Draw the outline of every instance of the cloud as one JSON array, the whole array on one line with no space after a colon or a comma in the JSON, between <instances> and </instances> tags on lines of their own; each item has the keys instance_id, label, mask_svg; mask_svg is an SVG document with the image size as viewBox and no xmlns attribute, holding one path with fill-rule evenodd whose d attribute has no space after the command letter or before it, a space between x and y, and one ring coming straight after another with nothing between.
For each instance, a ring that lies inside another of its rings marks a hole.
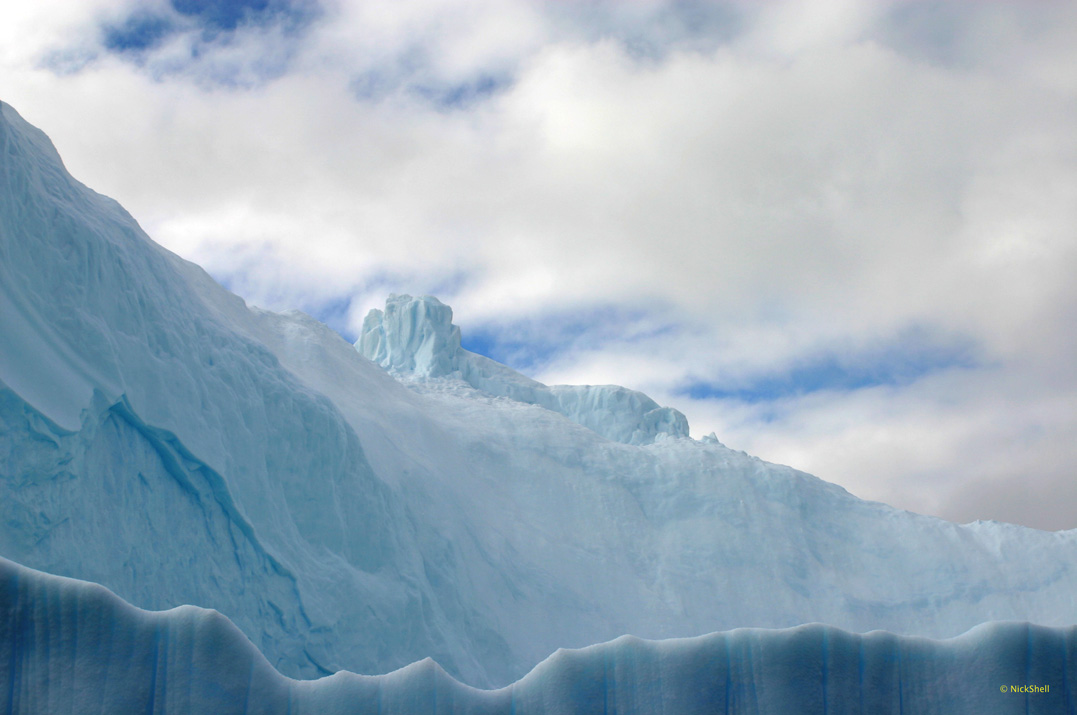
<instances>
[{"instance_id":1,"label":"cloud","mask_svg":"<svg viewBox=\"0 0 1077 715\"><path fill-rule=\"evenodd\" d=\"M207 4L102 2L17 7L0 31L0 81L10 102L53 137L74 175L123 203L158 241L205 267L254 303L277 309L300 306L350 336L387 292L434 293L453 306L467 343L553 381L627 384L687 412L697 435L716 430L723 442L840 482L856 493L956 519L995 515L1044 526L1077 525L1044 501L1043 518L1004 494L1025 481L1039 486L1021 494L1069 494L1060 486L1076 462L1077 426L1059 404L1077 400L1073 226L1077 224L1077 85L1077 11L1069 3L805 2L533 2L509 0Z\"/></svg>"}]
</instances>

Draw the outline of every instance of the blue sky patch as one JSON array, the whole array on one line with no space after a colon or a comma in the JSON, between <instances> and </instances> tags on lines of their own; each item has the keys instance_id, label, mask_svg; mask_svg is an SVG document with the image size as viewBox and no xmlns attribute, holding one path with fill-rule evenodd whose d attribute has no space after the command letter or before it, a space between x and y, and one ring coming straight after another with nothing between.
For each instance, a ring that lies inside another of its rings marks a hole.
<instances>
[{"instance_id":1,"label":"blue sky patch","mask_svg":"<svg viewBox=\"0 0 1077 715\"><path fill-rule=\"evenodd\" d=\"M170 4L158 11L136 10L123 20L101 26L101 43L106 50L144 67L158 79L193 71L203 82L228 86L244 86L280 76L286 71L287 58L291 56L291 41L271 51L265 56L237 59L232 56L221 62L215 62L214 50L234 43L237 30L244 27L278 30L286 39L295 40L321 13L318 3L311 0L172 0ZM185 59L172 57L167 62L154 62L151 53L168 39L181 35L190 36L190 55Z\"/></svg>"},{"instance_id":2,"label":"blue sky patch","mask_svg":"<svg viewBox=\"0 0 1077 715\"><path fill-rule=\"evenodd\" d=\"M466 109L494 95L511 85L511 79L506 76L497 76L490 74L483 74L466 82L455 84L418 84L411 87L410 92L442 110Z\"/></svg>"},{"instance_id":3,"label":"blue sky patch","mask_svg":"<svg viewBox=\"0 0 1077 715\"><path fill-rule=\"evenodd\" d=\"M232 32L242 25L280 25L287 31L294 31L300 29L311 21L318 13L318 7L316 3L309 1L288 2L287 0L171 0L172 8L179 14L196 20L203 30L211 34L219 32Z\"/></svg>"},{"instance_id":4,"label":"blue sky patch","mask_svg":"<svg viewBox=\"0 0 1077 715\"><path fill-rule=\"evenodd\" d=\"M200 23L209 28L227 31L235 30L238 25L267 12L270 6L269 0L171 0L172 7L180 14L198 19Z\"/></svg>"},{"instance_id":5,"label":"blue sky patch","mask_svg":"<svg viewBox=\"0 0 1077 715\"><path fill-rule=\"evenodd\" d=\"M131 52L139 52L154 48L164 39L177 30L176 24L167 16L137 11L120 24L105 26L103 42L107 50L120 53Z\"/></svg>"},{"instance_id":6,"label":"blue sky patch","mask_svg":"<svg viewBox=\"0 0 1077 715\"><path fill-rule=\"evenodd\" d=\"M431 80L418 80L417 76L423 74L421 64L425 61L420 52L400 59L398 63L369 70L355 77L349 86L356 99L367 102L380 102L396 92L403 92L432 106L437 110L446 112L461 109L467 109L497 94L512 85L512 78L508 74L482 73L466 81L453 83Z\"/></svg>"},{"instance_id":7,"label":"blue sky patch","mask_svg":"<svg viewBox=\"0 0 1077 715\"><path fill-rule=\"evenodd\" d=\"M695 380L680 387L676 392L694 399L713 399L734 400L751 404L763 403L825 391L853 391L870 387L907 385L933 373L954 368L970 369L981 366L975 343L967 338L940 335L924 329L912 329L889 342L855 350L833 350L798 361L782 372L759 376L748 381L724 382L717 380Z\"/></svg>"},{"instance_id":8,"label":"blue sky patch","mask_svg":"<svg viewBox=\"0 0 1077 715\"><path fill-rule=\"evenodd\" d=\"M532 374L564 353L576 350L588 350L614 343L635 343L676 331L678 326L660 321L652 312L610 305L603 305L570 311L558 311L505 323L492 323L470 326L465 323L461 325L462 347L473 352L484 355L526 374Z\"/></svg>"}]
</instances>

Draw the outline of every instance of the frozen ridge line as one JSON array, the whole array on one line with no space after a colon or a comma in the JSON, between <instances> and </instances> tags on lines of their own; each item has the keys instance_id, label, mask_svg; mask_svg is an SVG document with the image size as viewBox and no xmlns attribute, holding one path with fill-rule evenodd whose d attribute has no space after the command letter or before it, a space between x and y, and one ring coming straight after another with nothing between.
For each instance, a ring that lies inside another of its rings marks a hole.
<instances>
[{"instance_id":1,"label":"frozen ridge line","mask_svg":"<svg viewBox=\"0 0 1077 715\"><path fill-rule=\"evenodd\" d=\"M384 310L372 309L366 317L356 348L365 356L397 376L429 378L456 377L480 391L554 411L610 440L635 445L651 444L660 436L689 437L689 425L684 414L670 407L663 407L641 392L614 385L544 385L484 356L462 349L460 328L452 323L452 309L434 297L392 294L387 299Z\"/></svg>"},{"instance_id":2,"label":"frozen ridge line","mask_svg":"<svg viewBox=\"0 0 1077 715\"><path fill-rule=\"evenodd\" d=\"M312 682L282 677L229 620L217 612L187 605L158 613L135 608L97 584L48 575L0 558L0 705L8 715L43 713L213 713L220 715L259 713L488 715L685 714L896 713L985 715L1020 712L1056 715L1077 712L1077 627L1050 628L1021 623L988 623L946 641L876 632L858 635L818 623L780 630L743 629L684 639L648 641L629 636L577 650L558 650L515 683L493 691L462 685L429 658L381 676L362 676L343 671Z\"/></svg>"}]
</instances>

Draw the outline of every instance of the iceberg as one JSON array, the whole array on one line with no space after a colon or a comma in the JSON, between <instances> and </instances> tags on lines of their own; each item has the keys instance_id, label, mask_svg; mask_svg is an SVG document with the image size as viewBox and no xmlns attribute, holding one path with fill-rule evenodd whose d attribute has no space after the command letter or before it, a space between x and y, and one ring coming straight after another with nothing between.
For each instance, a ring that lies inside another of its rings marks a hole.
<instances>
[{"instance_id":1,"label":"iceberg","mask_svg":"<svg viewBox=\"0 0 1077 715\"><path fill-rule=\"evenodd\" d=\"M628 636L578 650L558 650L515 683L493 691L463 686L429 658L380 677L341 672L315 681L297 681L281 676L230 621L217 612L185 605L162 613L136 609L98 585L39 573L0 558L0 699L6 700L6 713L213 713L220 715L259 713L373 713L409 715L477 715L690 714L889 713L990 715L994 713L1073 713L1077 707L1077 627L1051 629L1022 623L992 623L944 641L874 632L860 635L816 623L782 630L743 629L684 639L651 642Z\"/></svg>"},{"instance_id":2,"label":"iceberg","mask_svg":"<svg viewBox=\"0 0 1077 715\"><path fill-rule=\"evenodd\" d=\"M952 637L1009 657L1031 632L1045 644L1070 633L986 621L1032 622L1057 629L1077 623L1077 536L980 521L965 526L892 509L790 468L687 436L687 423L640 393L617 387L547 387L460 347L450 308L429 297L397 296L369 318L357 347L301 312L281 314L250 307L207 274L154 243L118 204L69 176L48 138L0 102L0 554L25 567L98 584L133 606L102 607L116 600L82 600L98 588L18 575L1 608L8 691L65 701L78 679L36 683L19 662L97 663L144 678L142 652L124 639L110 652L103 635L113 625L152 637L206 628L223 647L232 628L220 617L182 608L168 616L131 615L192 605L217 610L281 673L264 677L295 694L330 691L324 676L346 670L391 680L333 676L335 683L389 683L398 672L452 684L434 693L513 686L520 699L586 698L604 659L681 648L633 641L587 648L629 634L652 641L731 631L718 637L715 659L733 644L832 633L834 644L876 642L853 634L886 629L897 636ZM168 692L178 697L195 654L156 662ZM737 645L737 667L752 667L755 650ZM711 687L707 673L675 690ZM828 625L786 632L732 629ZM1051 656L1069 674L1074 660ZM323 678L306 686L282 678Z\"/></svg>"}]
</instances>

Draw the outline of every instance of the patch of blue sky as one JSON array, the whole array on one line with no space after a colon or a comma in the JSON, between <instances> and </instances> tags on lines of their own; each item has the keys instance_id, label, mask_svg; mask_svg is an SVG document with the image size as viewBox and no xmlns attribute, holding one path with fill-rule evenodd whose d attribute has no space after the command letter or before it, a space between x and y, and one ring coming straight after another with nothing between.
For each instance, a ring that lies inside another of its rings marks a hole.
<instances>
[{"instance_id":1,"label":"patch of blue sky","mask_svg":"<svg viewBox=\"0 0 1077 715\"><path fill-rule=\"evenodd\" d=\"M415 84L409 87L409 92L442 111L450 111L460 109L466 109L494 96L511 85L512 79L507 75L497 75L483 73L465 82L457 83L431 83Z\"/></svg>"},{"instance_id":2,"label":"patch of blue sky","mask_svg":"<svg viewBox=\"0 0 1077 715\"><path fill-rule=\"evenodd\" d=\"M103 44L107 50L119 53L141 52L156 47L166 38L178 30L176 22L171 17L144 11L137 11L118 24L105 26L103 30Z\"/></svg>"},{"instance_id":3,"label":"patch of blue sky","mask_svg":"<svg viewBox=\"0 0 1077 715\"><path fill-rule=\"evenodd\" d=\"M558 354L570 346L571 342L559 342L515 338L488 325L478 329L461 330L461 344L464 349L485 356L525 374L533 373L537 368L550 362Z\"/></svg>"},{"instance_id":4,"label":"patch of blue sky","mask_svg":"<svg viewBox=\"0 0 1077 715\"><path fill-rule=\"evenodd\" d=\"M678 325L661 319L656 312L613 305L601 305L568 311L556 311L505 323L488 323L475 326L461 325L461 347L507 365L525 374L530 374L551 363L561 355L574 351L599 349L603 346L613 344L633 344L673 333L681 329Z\"/></svg>"},{"instance_id":5,"label":"patch of blue sky","mask_svg":"<svg viewBox=\"0 0 1077 715\"><path fill-rule=\"evenodd\" d=\"M370 69L354 77L350 83L350 89L354 97L360 101L378 103L398 92L419 100L442 112L467 109L496 95L512 85L512 77L506 73L481 73L465 81L456 83L418 78L426 73L420 65L422 58L402 58L398 63Z\"/></svg>"},{"instance_id":6,"label":"patch of blue sky","mask_svg":"<svg viewBox=\"0 0 1077 715\"><path fill-rule=\"evenodd\" d=\"M922 378L942 371L983 367L976 344L970 339L960 336L944 336L929 330L916 328L906 331L889 341L855 350L839 349L823 352L796 362L783 371L732 382L717 380L693 380L679 387L678 393L694 399L732 400L749 404L768 403L824 391L848 392L880 386L898 387L908 385Z\"/></svg>"},{"instance_id":7,"label":"patch of blue sky","mask_svg":"<svg viewBox=\"0 0 1077 715\"><path fill-rule=\"evenodd\" d=\"M101 26L101 42L105 50L144 67L159 80L180 74L191 74L205 84L241 87L276 78L285 73L292 48L289 42L276 46L266 55L238 59L227 55L220 62L213 52L217 49L231 46L240 28L272 29L288 40L298 41L304 31L321 13L320 5L311 0L172 0L170 4L158 10L135 9L124 19ZM189 57L183 58L172 56L162 61L153 61L153 50L177 35L191 36Z\"/></svg>"},{"instance_id":8,"label":"patch of blue sky","mask_svg":"<svg viewBox=\"0 0 1077 715\"><path fill-rule=\"evenodd\" d=\"M273 25L279 26L287 32L294 32L302 29L320 14L319 4L310 0L171 0L171 6L179 14L196 20L206 33L232 32L242 25L266 26Z\"/></svg>"}]
</instances>

